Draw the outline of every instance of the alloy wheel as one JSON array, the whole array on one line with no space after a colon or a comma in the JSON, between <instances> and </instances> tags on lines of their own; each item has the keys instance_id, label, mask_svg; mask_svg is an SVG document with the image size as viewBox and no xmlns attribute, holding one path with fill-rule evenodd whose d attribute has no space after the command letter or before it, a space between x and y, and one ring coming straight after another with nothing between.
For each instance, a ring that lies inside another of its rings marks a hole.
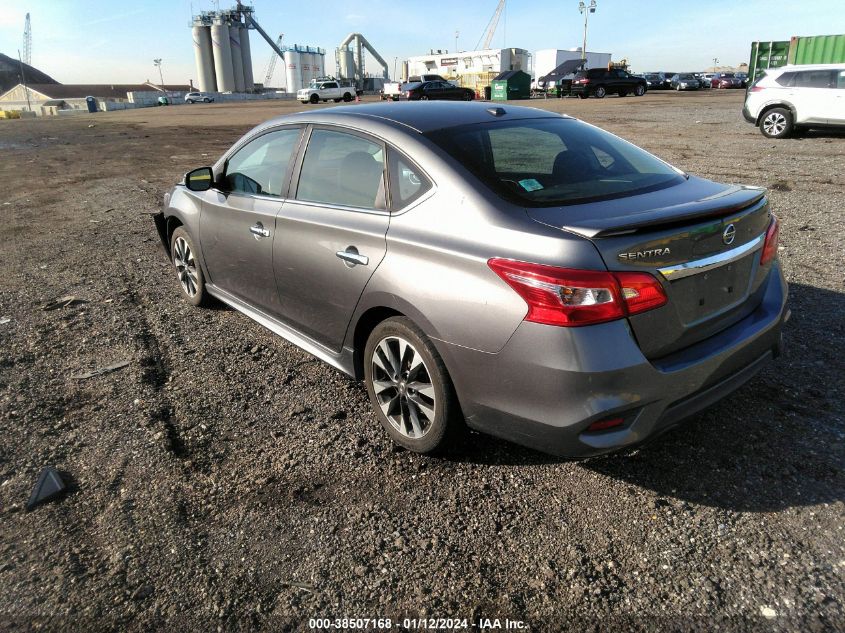
<instances>
[{"instance_id":1,"label":"alloy wheel","mask_svg":"<svg viewBox=\"0 0 845 633\"><path fill-rule=\"evenodd\" d=\"M189 297L193 297L197 294L198 286L198 277L195 259L188 243L183 237L178 237L174 242L173 255L173 259L179 281L184 291Z\"/></svg>"},{"instance_id":2,"label":"alloy wheel","mask_svg":"<svg viewBox=\"0 0 845 633\"><path fill-rule=\"evenodd\" d=\"M422 356L416 348L406 340L398 336L392 335L382 339L374 348L371 361L373 390L381 410L394 429L407 438L418 439L424 437L431 428L435 420L436 396L430 373Z\"/></svg>"},{"instance_id":3,"label":"alloy wheel","mask_svg":"<svg viewBox=\"0 0 845 633\"><path fill-rule=\"evenodd\" d=\"M763 123L763 127L766 133L771 136L778 136L783 133L787 125L787 121L785 116L779 112L773 112L766 115Z\"/></svg>"}]
</instances>

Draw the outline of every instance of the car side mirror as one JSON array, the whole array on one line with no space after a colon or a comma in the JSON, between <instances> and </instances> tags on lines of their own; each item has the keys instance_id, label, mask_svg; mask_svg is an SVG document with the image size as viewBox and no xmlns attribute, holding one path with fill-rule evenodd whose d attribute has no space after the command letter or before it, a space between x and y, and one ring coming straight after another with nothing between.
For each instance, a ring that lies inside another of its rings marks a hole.
<instances>
[{"instance_id":1,"label":"car side mirror","mask_svg":"<svg viewBox=\"0 0 845 633\"><path fill-rule=\"evenodd\" d=\"M186 173L185 178L185 185L189 190L198 192L210 190L214 183L214 177L212 169L209 167L202 167Z\"/></svg>"}]
</instances>

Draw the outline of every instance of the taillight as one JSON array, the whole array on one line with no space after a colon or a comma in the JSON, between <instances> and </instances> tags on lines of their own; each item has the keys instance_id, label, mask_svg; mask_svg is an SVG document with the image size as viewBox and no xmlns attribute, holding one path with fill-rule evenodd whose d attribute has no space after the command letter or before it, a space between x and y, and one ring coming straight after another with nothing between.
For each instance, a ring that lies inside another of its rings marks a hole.
<instances>
[{"instance_id":1,"label":"taillight","mask_svg":"<svg viewBox=\"0 0 845 633\"><path fill-rule=\"evenodd\" d=\"M749 91L752 92L761 92L765 89L763 87L759 86L752 86Z\"/></svg>"},{"instance_id":2,"label":"taillight","mask_svg":"<svg viewBox=\"0 0 845 633\"><path fill-rule=\"evenodd\" d=\"M561 326L578 326L611 321L658 307L666 302L666 296L659 281L647 273L612 272L569 269L497 258L488 260L488 265L526 301L529 308L524 320L538 323Z\"/></svg>"},{"instance_id":3,"label":"taillight","mask_svg":"<svg viewBox=\"0 0 845 633\"><path fill-rule=\"evenodd\" d=\"M613 418L594 422L587 428L587 432L592 432L601 431L624 425L625 419L620 417L621 418Z\"/></svg>"},{"instance_id":4,"label":"taillight","mask_svg":"<svg viewBox=\"0 0 845 633\"><path fill-rule=\"evenodd\" d=\"M779 235L779 222L777 217L772 213L772 219L767 230L761 257L760 264L764 265L772 261L777 256Z\"/></svg>"}]
</instances>

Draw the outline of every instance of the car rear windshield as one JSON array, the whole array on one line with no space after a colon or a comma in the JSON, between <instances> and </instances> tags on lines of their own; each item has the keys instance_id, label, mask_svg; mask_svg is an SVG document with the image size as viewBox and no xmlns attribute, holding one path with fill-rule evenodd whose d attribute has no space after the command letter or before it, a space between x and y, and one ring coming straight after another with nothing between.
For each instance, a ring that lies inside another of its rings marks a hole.
<instances>
[{"instance_id":1,"label":"car rear windshield","mask_svg":"<svg viewBox=\"0 0 845 633\"><path fill-rule=\"evenodd\" d=\"M679 75L679 79L684 80L692 80L697 78L692 74L686 73L685 74L681 74Z\"/></svg>"},{"instance_id":2,"label":"car rear windshield","mask_svg":"<svg viewBox=\"0 0 845 633\"><path fill-rule=\"evenodd\" d=\"M684 174L641 149L613 135L576 120L556 117L491 122L444 129L428 133L428 137L499 195L511 201L532 206L556 206L623 197L670 187L684 181Z\"/></svg>"}]
</instances>

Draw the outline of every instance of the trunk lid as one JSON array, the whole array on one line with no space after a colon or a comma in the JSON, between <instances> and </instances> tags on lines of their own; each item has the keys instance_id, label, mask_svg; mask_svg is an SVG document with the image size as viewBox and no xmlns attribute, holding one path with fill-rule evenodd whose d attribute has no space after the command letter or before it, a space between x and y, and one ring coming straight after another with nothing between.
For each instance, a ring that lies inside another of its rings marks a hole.
<instances>
[{"instance_id":1,"label":"trunk lid","mask_svg":"<svg viewBox=\"0 0 845 633\"><path fill-rule=\"evenodd\" d=\"M665 306L628 318L643 353L650 359L659 358L709 337L750 314L762 300L762 283L767 272L759 264L764 235L770 220L768 202L763 189L743 186L726 186L691 176L685 183L656 192L595 203L551 208L531 208L526 212L536 221L582 235L591 240L601 254L609 270L650 272L662 282L668 298Z\"/></svg>"}]
</instances>

